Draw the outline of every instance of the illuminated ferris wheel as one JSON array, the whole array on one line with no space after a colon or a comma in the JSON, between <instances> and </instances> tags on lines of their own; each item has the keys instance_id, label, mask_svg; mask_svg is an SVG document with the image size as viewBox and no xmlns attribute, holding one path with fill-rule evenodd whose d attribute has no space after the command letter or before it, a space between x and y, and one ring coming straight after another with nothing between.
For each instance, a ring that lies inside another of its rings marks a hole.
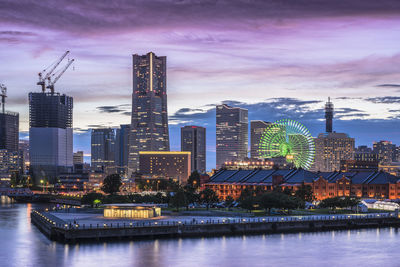
<instances>
[{"instance_id":1,"label":"illuminated ferris wheel","mask_svg":"<svg viewBox=\"0 0 400 267\"><path fill-rule=\"evenodd\" d=\"M315 145L314 140L309 131L304 125L296 121L288 119L284 119L275 122L266 128L260 140L259 147L259 154L261 157L268 158L285 157L287 161L292 163L298 168L309 169L314 161L315 151Z\"/></svg>"}]
</instances>

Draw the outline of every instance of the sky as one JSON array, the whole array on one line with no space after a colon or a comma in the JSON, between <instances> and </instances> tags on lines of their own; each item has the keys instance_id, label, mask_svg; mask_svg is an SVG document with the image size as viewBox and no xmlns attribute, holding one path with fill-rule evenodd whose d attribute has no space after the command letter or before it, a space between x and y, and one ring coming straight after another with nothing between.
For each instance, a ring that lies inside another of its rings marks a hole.
<instances>
[{"instance_id":1,"label":"sky","mask_svg":"<svg viewBox=\"0 0 400 267\"><path fill-rule=\"evenodd\" d=\"M180 127L184 125L199 125L207 127L207 170L215 167L215 105L222 103L248 108L250 120L274 121L286 118L294 119L304 124L315 137L324 130L324 104L330 96L335 107L334 131L347 133L356 139L356 145L372 145L373 141L388 140L400 145L400 1L392 0L279 0L254 1L250 0L167 0L161 1L143 0L83 1L71 0L0 0L0 82L8 87L7 109L19 112L21 137L28 138L28 93L41 90L36 84L38 73L52 63L67 50L71 51L69 57L76 60L55 86L55 90L74 97L74 150L84 150L86 157L90 155L90 128L111 127L130 123L132 83L132 54L145 54L150 51L159 56L167 56L167 89L171 150L180 150Z\"/></svg>"}]
</instances>

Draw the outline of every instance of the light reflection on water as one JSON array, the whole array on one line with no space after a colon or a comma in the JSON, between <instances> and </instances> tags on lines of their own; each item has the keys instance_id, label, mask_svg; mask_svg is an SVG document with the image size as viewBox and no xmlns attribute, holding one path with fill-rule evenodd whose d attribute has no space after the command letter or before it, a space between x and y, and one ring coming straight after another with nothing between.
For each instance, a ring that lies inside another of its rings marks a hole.
<instances>
[{"instance_id":1,"label":"light reflection on water","mask_svg":"<svg viewBox=\"0 0 400 267\"><path fill-rule=\"evenodd\" d=\"M15 204L2 197L0 207L0 266L82 266L86 267L95 266L143 266L147 267L160 266L322 266L352 266L356 265L369 266L398 266L400 261L398 250L400 246L400 237L397 228L369 229L305 233L266 235L257 235L222 237L167 239L89 243L73 244L61 244L49 240L30 224L29 214L31 210L39 206L35 204Z\"/></svg>"}]
</instances>

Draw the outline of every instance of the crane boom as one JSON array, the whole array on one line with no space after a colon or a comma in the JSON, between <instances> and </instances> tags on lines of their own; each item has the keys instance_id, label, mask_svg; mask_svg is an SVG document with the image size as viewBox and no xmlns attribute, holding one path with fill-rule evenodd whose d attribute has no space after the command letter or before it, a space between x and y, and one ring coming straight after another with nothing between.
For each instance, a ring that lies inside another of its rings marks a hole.
<instances>
[{"instance_id":1,"label":"crane boom","mask_svg":"<svg viewBox=\"0 0 400 267\"><path fill-rule=\"evenodd\" d=\"M54 66L46 73L44 72L48 69L47 68L43 70L43 71L38 74L39 78L39 80L37 83L37 85L41 85L42 89L42 92L46 91L45 90L45 82L50 76L54 71L57 67L69 53L71 51L66 51L54 64Z\"/></svg>"},{"instance_id":2,"label":"crane boom","mask_svg":"<svg viewBox=\"0 0 400 267\"><path fill-rule=\"evenodd\" d=\"M0 84L0 88L1 92L0 94L1 98L2 112L3 113L5 113L5 99L7 96L7 89L5 85L4 84Z\"/></svg>"},{"instance_id":3,"label":"crane boom","mask_svg":"<svg viewBox=\"0 0 400 267\"><path fill-rule=\"evenodd\" d=\"M45 75L43 79L48 79L46 78L50 77L51 74L63 60L69 53L71 51L66 51L55 64L51 70Z\"/></svg>"},{"instance_id":4,"label":"crane boom","mask_svg":"<svg viewBox=\"0 0 400 267\"><path fill-rule=\"evenodd\" d=\"M60 78L65 72L74 61L74 59L72 59L67 61L69 62L66 65L59 74L55 77L53 81L52 82L51 77L48 77L49 85L46 87L50 89L52 94L54 94L54 85Z\"/></svg>"}]
</instances>

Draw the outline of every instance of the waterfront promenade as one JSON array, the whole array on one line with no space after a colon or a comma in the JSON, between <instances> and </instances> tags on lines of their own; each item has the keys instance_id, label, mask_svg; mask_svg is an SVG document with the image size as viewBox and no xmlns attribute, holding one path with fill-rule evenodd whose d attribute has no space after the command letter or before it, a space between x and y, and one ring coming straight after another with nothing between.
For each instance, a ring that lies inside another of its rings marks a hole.
<instances>
[{"instance_id":1,"label":"waterfront promenade","mask_svg":"<svg viewBox=\"0 0 400 267\"><path fill-rule=\"evenodd\" d=\"M80 212L72 213L44 211L32 211L31 216L32 223L36 225L49 239L65 242L72 242L80 240L94 240L116 238L140 238L190 236L201 236L222 235L268 233L291 232L314 231L337 229L350 229L368 227L400 226L400 221L398 213L381 213L333 215L287 216L261 217L215 217L193 216L164 216L153 219L136 220L122 219L108 219L101 216L101 214Z\"/></svg>"}]
</instances>

